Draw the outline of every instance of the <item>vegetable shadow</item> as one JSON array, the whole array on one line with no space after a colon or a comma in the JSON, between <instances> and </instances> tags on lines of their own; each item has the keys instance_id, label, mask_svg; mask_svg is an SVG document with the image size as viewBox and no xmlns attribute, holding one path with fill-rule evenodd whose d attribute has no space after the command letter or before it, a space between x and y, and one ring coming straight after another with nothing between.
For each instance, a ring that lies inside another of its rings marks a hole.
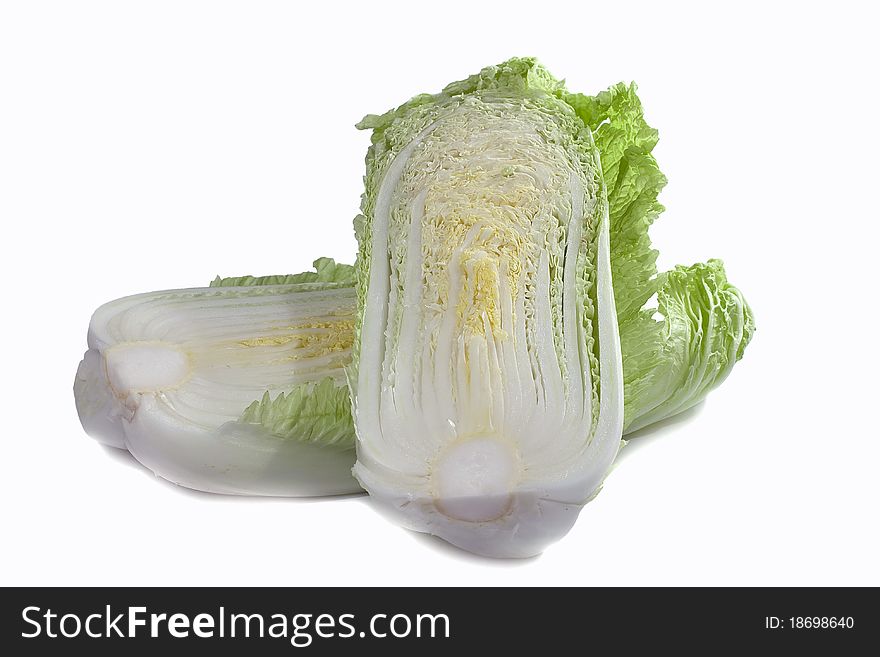
<instances>
[{"instance_id":1,"label":"vegetable shadow","mask_svg":"<svg viewBox=\"0 0 880 657\"><path fill-rule=\"evenodd\" d=\"M298 504L319 503L330 500L342 500L365 497L365 492L346 494L308 497L294 497L220 494L196 490L185 487L155 475L150 469L143 465L128 451L105 445L101 445L106 455L113 460L136 470L153 480L159 485L173 489L177 493L209 502L216 502L227 503L231 502L242 503L251 503L255 501L277 503L287 503Z\"/></svg>"},{"instance_id":2,"label":"vegetable shadow","mask_svg":"<svg viewBox=\"0 0 880 657\"><path fill-rule=\"evenodd\" d=\"M638 451L651 445L659 439L666 439L667 435L674 432L680 427L692 422L702 411L705 401L702 401L687 410L638 430L624 437L625 443L615 460L615 468Z\"/></svg>"},{"instance_id":3,"label":"vegetable shadow","mask_svg":"<svg viewBox=\"0 0 880 657\"><path fill-rule=\"evenodd\" d=\"M429 534L407 530L415 541L441 555L465 563L469 563L498 568L502 568L526 566L537 561L543 555L539 554L531 557L519 558L505 558L489 557L473 554L455 546L435 536Z\"/></svg>"}]
</instances>

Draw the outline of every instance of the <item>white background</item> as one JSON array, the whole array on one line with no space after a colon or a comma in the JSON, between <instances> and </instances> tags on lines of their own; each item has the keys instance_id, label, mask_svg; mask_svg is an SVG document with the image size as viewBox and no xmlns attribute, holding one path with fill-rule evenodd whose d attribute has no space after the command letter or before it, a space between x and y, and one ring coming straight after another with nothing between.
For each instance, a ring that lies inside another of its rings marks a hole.
<instances>
[{"instance_id":1,"label":"white background","mask_svg":"<svg viewBox=\"0 0 880 657\"><path fill-rule=\"evenodd\" d=\"M5 2L0 11L0 215L4 296L2 319L2 527L0 584L504 585L620 584L880 584L878 525L880 438L877 423L878 114L876 20L861 3L735 3L727 10L661 3L445 2L435 3L108 2ZM91 311L104 301L134 292L206 284L213 276L303 271L317 255L351 262L355 249L351 221L358 208L367 135L352 128L356 121L514 55L536 55L573 90L592 93L620 80L637 80L650 123L662 133L656 156L670 183L661 198L668 210L651 232L663 267L719 256L755 310L759 332L727 383L687 418L637 438L626 448L599 498L587 506L570 535L538 558L514 562L479 559L398 528L374 512L365 498L307 501L224 498L177 489L83 435L70 391Z\"/></svg>"}]
</instances>

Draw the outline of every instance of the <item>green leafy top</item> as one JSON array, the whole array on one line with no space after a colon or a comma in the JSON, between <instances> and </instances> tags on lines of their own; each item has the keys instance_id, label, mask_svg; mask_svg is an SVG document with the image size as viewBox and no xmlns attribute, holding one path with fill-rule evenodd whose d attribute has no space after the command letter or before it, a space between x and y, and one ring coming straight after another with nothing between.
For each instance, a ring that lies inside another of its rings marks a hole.
<instances>
[{"instance_id":1,"label":"green leafy top","mask_svg":"<svg viewBox=\"0 0 880 657\"><path fill-rule=\"evenodd\" d=\"M253 402L240 417L242 422L259 424L279 438L349 449L354 448L354 431L349 394L346 386L331 378L326 378L314 383L308 383L297 386L287 394L281 394L272 399L267 391L261 400Z\"/></svg>"},{"instance_id":2,"label":"green leafy top","mask_svg":"<svg viewBox=\"0 0 880 657\"><path fill-rule=\"evenodd\" d=\"M601 155L602 168L607 190L611 228L612 275L619 322L626 321L633 317L657 290L656 269L657 250L652 249L648 231L650 226L665 208L656 200L666 181L651 152L658 140L658 133L646 123L635 85L620 83L593 97L570 93L565 98L575 109L579 116L592 131Z\"/></svg>"},{"instance_id":3,"label":"green leafy top","mask_svg":"<svg viewBox=\"0 0 880 657\"><path fill-rule=\"evenodd\" d=\"M648 229L664 210L657 197L667 182L651 152L658 141L658 132L647 124L635 85L619 83L593 97L570 93L566 98L592 132L600 151L608 198L611 229L611 264L624 364L625 431L631 432L681 412L699 402L725 379L736 361L740 359L755 330L753 313L740 292L728 282L720 259L688 267L680 266L664 274L657 274L657 251L652 248ZM658 306L646 303L656 293Z\"/></svg>"},{"instance_id":4,"label":"green leafy top","mask_svg":"<svg viewBox=\"0 0 880 657\"><path fill-rule=\"evenodd\" d=\"M298 274L278 275L272 275L256 277L248 275L244 276L222 278L218 276L210 283L210 287L228 287L299 284L304 283L336 283L354 285L354 266L336 263L333 258L321 257L312 262L316 272L303 272Z\"/></svg>"}]
</instances>

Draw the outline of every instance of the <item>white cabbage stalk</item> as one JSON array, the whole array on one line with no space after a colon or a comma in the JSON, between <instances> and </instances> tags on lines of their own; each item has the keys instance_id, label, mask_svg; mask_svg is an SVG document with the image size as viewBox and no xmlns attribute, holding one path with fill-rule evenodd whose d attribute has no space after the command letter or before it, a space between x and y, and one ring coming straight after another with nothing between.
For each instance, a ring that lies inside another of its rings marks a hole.
<instances>
[{"instance_id":1,"label":"white cabbage stalk","mask_svg":"<svg viewBox=\"0 0 880 657\"><path fill-rule=\"evenodd\" d=\"M598 157L592 135L568 104L558 98L562 85L530 60L514 60L449 87L439 96L419 98L382 117L368 117L361 125L375 129L367 166L367 189L358 228L359 330L353 364L353 400L358 453L354 474L376 502L406 526L436 535L471 552L498 557L532 556L569 531L583 505L597 493L620 446L624 414L622 361L611 275L608 210Z\"/></svg>"},{"instance_id":2,"label":"white cabbage stalk","mask_svg":"<svg viewBox=\"0 0 880 657\"><path fill-rule=\"evenodd\" d=\"M350 360L354 299L350 287L333 283L290 285L198 288L141 294L111 302L98 309L90 322L87 351L77 372L74 390L80 419L87 432L105 444L129 450L135 458L159 476L186 487L218 493L299 496L351 493L361 490L351 475L353 456L348 398L342 366Z\"/></svg>"},{"instance_id":3,"label":"white cabbage stalk","mask_svg":"<svg viewBox=\"0 0 880 657\"><path fill-rule=\"evenodd\" d=\"M271 346L277 360L291 362L297 380L306 379L287 394L269 395L267 391L228 426L253 433L256 425L273 438L269 442L237 443L237 452L228 456L229 468L211 469L209 481L182 480L191 487L220 491L217 480L257 458L250 451L300 448L278 444L278 439L308 443L307 455L326 445L329 450L346 453L347 459L328 457L333 463L326 476L331 481L344 481L343 493L362 490L348 474L355 462L355 435L350 413L349 395L340 364L349 365L354 332L356 297L353 277L347 272L335 281L302 285L276 285L303 275L217 279L213 285L275 285L269 309L256 304L217 306L215 319L191 327L186 342L199 345L204 360L226 361L223 378L206 381L199 391L205 407L216 407L216 400L226 399L239 374L262 366L265 354L260 350L236 350L234 361L227 343L211 337L215 327L236 318L241 324L242 345L256 344L265 334L265 325L257 318L268 310L281 318L295 314L315 323L321 314L337 319L331 341L340 359L325 360L318 368L301 369L303 340L276 340ZM624 435L684 411L702 398L728 375L752 333L750 312L739 291L727 283L720 260L688 267L678 267L662 276L664 281L658 292L659 308L642 311L644 316L620 325L624 345L625 416ZM106 349L90 348L78 372L75 386L77 406L86 430L100 441L124 449L128 395L116 396L106 374ZM208 288L137 295L138 303L149 302L150 313L163 315L165 324L178 326L191 320L192 305L179 303L184 294L194 302L216 303L229 297ZM243 402L235 402L228 413L205 427L204 440L196 444L189 438L202 408L178 405L174 409L181 431L168 435L166 422L158 421L166 440L180 441L191 459L193 450L205 449L204 461L215 447L209 436L228 436L228 429L214 433L219 422L225 424ZM294 467L294 476L272 494L314 495L326 490L325 484L298 474ZM267 491L261 477L237 483L235 493L254 494ZM123 299L104 306L118 311L129 306L131 299ZM250 398L269 383L260 381L244 399ZM114 313L96 314L96 321L106 322ZM314 327L314 335L330 336L322 327ZM322 289L333 290L332 298L316 293ZM658 322L651 316L660 313L664 321ZM154 405L160 415L168 408Z\"/></svg>"}]
</instances>

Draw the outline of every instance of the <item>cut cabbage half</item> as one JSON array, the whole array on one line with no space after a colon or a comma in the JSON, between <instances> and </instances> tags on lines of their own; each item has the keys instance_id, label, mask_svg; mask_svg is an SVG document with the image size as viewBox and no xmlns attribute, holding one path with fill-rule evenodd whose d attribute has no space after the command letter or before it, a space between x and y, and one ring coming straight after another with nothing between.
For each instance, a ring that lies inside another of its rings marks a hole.
<instances>
[{"instance_id":1,"label":"cut cabbage half","mask_svg":"<svg viewBox=\"0 0 880 657\"><path fill-rule=\"evenodd\" d=\"M87 432L105 444L129 450L136 459L161 477L190 488L218 493L297 496L342 494L361 491L350 472L354 456L348 394L342 366L349 361L353 334L354 296L348 284L324 283L201 288L139 294L106 304L96 311L89 327L88 349L76 373L75 396L80 419Z\"/></svg>"},{"instance_id":2,"label":"cut cabbage half","mask_svg":"<svg viewBox=\"0 0 880 657\"><path fill-rule=\"evenodd\" d=\"M373 128L362 216L357 221L359 313L352 376L358 456L354 474L377 503L408 527L436 535L471 552L498 557L523 557L536 554L569 531L584 503L597 493L619 449L623 422L623 373L611 273L608 211L598 154L590 131L562 98L563 86L532 60L513 60L451 85L438 96L420 97L381 117L368 116L360 126Z\"/></svg>"}]
</instances>

